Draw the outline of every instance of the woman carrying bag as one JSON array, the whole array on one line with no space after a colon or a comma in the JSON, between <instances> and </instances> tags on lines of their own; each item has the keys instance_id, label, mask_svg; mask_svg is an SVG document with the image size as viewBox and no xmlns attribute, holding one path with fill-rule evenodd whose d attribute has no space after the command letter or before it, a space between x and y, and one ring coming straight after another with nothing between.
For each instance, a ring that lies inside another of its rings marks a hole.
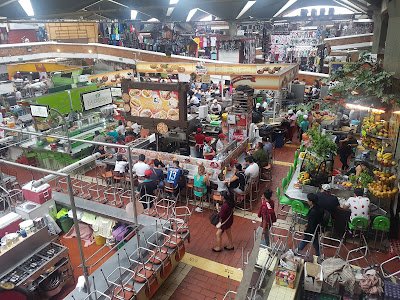
<instances>
[{"instance_id":1,"label":"woman carrying bag","mask_svg":"<svg viewBox=\"0 0 400 300\"><path fill-rule=\"evenodd\" d=\"M217 246L212 249L213 252L222 252L222 233L226 232L228 239L228 245L223 248L229 251L234 249L232 239L231 227L233 223L234 202L233 197L228 191L224 191L220 193L224 200L224 202L220 208L218 202L216 205L218 212L219 219L219 223L215 225L217 229L216 235L217 241Z\"/></svg>"}]
</instances>

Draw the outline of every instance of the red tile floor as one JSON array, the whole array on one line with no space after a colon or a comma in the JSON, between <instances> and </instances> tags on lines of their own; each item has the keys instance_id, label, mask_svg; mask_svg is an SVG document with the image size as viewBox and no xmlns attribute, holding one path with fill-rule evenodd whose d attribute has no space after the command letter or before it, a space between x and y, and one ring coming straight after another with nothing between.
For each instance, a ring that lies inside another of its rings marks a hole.
<instances>
[{"instance_id":1,"label":"red tile floor","mask_svg":"<svg viewBox=\"0 0 400 300\"><path fill-rule=\"evenodd\" d=\"M186 244L186 252L229 267L236 268L243 268L242 263L242 247L245 253L252 250L253 246L253 235L259 224L250 213L247 217L235 216L232 228L233 239L235 251L224 251L217 253L212 252L211 248L215 246L215 228L208 222L211 211L206 209L203 213L194 212L190 221L191 238L191 242ZM164 295L153 299L216 299L221 300L228 289L228 279L213 271L209 272L193 266L182 278L171 295ZM278 207L276 196L276 188L281 185L282 178L286 176L290 164L294 159L294 153L299 146L295 144L287 144L282 148L276 150L275 159L276 163L273 167L272 175L272 182L262 184L261 191L266 187L271 188L274 192L275 207ZM75 278L82 274L81 270L78 266L80 262L76 240L72 239L68 240L61 238L64 244L69 248L69 252L73 266L75 270ZM30 181L33 175L25 170L16 168L18 179L22 182ZM62 292L52 299L62 299L74 288L73 284L65 287ZM84 249L85 257L88 257L101 247L94 244ZM388 253L384 254L374 254L377 260L381 262L392 256ZM234 280L230 280L230 284L231 290L236 290L241 282ZM253 207L252 212L258 213L258 206L260 202L261 192L260 192L257 203ZM389 267L394 270L400 269L398 265L394 265ZM35 179L42 176L39 174L35 174ZM226 242L226 236L223 236L223 242ZM98 256L100 257L105 251Z\"/></svg>"}]
</instances>

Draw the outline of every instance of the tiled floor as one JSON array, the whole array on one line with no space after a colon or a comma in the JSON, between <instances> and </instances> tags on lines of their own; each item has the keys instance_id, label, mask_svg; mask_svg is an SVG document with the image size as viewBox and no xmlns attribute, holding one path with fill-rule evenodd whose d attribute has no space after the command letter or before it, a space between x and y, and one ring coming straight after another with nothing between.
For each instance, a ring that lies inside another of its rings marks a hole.
<instances>
[{"instance_id":1,"label":"tiled floor","mask_svg":"<svg viewBox=\"0 0 400 300\"><path fill-rule=\"evenodd\" d=\"M210 223L208 218L211 214L211 210L205 209L203 213L194 212L190 221L191 242L186 244L186 250L187 254L171 275L163 284L152 299L158 300L201 299L215 299L222 300L229 288L234 291L239 287L242 264L242 248L245 254L253 248L254 231L260 224L257 214L260 202L253 204L252 212L236 211L232 228L233 239L235 250L215 253L210 250L215 246L215 228ZM287 144L282 148L276 150L275 158L276 163L273 167L272 174L273 182L263 183L260 190L259 199L263 190L268 187L274 191L273 199L277 210L276 188L281 185L282 178L285 177L294 158L294 153L299 146L295 144ZM71 259L75 269L75 276L81 275L81 270L77 267L80 263L75 239L67 240L63 239L64 243L70 250ZM31 180L31 174L24 171L18 171L18 178L24 182ZM87 258L100 247L93 245L83 249ZM75 286L71 285L63 290L55 299L62 299ZM374 254L378 261L383 261L389 258L389 254ZM335 167L341 167L336 160ZM226 240L226 236L223 236L223 244ZM228 280L228 274L233 278Z\"/></svg>"}]
</instances>

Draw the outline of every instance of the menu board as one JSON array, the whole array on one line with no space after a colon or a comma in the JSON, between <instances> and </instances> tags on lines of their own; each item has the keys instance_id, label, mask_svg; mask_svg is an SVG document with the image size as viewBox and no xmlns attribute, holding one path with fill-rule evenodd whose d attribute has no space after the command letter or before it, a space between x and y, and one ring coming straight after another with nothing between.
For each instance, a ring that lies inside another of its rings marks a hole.
<instances>
[{"instance_id":1,"label":"menu board","mask_svg":"<svg viewBox=\"0 0 400 300\"><path fill-rule=\"evenodd\" d=\"M178 96L178 92L157 90L135 89L130 88L127 93L123 93L122 97L124 101L124 110L132 116L157 119L172 120L176 121L179 120Z\"/></svg>"}]
</instances>

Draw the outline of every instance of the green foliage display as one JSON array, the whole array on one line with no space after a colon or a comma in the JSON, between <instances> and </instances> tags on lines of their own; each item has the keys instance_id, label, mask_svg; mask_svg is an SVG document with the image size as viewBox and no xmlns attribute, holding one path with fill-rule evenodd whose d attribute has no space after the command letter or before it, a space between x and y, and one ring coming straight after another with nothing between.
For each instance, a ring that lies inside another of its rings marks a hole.
<instances>
[{"instance_id":1,"label":"green foliage display","mask_svg":"<svg viewBox=\"0 0 400 300\"><path fill-rule=\"evenodd\" d=\"M330 134L321 134L319 131L315 130L309 130L308 132L311 138L311 146L307 149L311 152L322 158L325 158L331 154L334 156L337 154L337 148L338 150L336 143L330 138Z\"/></svg>"},{"instance_id":2,"label":"green foliage display","mask_svg":"<svg viewBox=\"0 0 400 300\"><path fill-rule=\"evenodd\" d=\"M361 184L364 188L368 188L368 184L374 182L375 180L375 178L374 177L370 175L369 170L364 170L360 175L360 179L359 179Z\"/></svg>"}]
</instances>

